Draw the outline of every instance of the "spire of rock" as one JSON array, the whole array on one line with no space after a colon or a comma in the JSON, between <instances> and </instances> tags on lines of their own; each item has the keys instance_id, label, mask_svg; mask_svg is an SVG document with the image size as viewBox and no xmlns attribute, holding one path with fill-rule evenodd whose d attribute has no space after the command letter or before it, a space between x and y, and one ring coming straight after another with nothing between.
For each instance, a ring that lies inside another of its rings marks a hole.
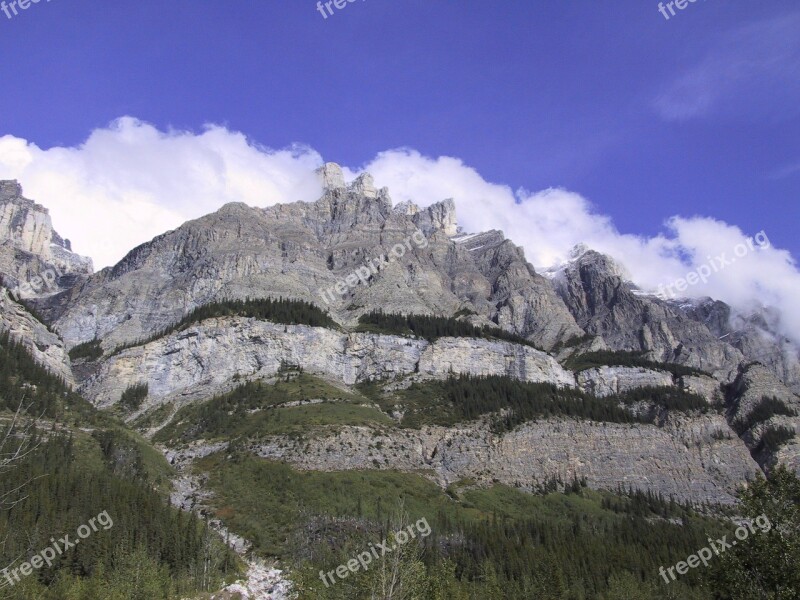
<instances>
[{"instance_id":1,"label":"spire of rock","mask_svg":"<svg viewBox=\"0 0 800 600\"><path fill-rule=\"evenodd\" d=\"M349 189L352 192L364 197L371 198L377 198L377 191L374 185L374 178L368 173L362 173L350 184Z\"/></svg>"},{"instance_id":2,"label":"spire of rock","mask_svg":"<svg viewBox=\"0 0 800 600\"><path fill-rule=\"evenodd\" d=\"M336 163L330 162L326 163L316 171L322 182L324 189L329 190L344 188L345 186L344 178L341 166Z\"/></svg>"}]
</instances>

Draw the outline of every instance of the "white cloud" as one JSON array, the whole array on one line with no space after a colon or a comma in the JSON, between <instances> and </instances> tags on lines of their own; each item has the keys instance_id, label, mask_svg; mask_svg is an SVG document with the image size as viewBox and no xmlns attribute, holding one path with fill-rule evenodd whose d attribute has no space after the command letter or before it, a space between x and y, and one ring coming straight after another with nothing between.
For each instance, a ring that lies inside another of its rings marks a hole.
<instances>
[{"instance_id":1,"label":"white cloud","mask_svg":"<svg viewBox=\"0 0 800 600\"><path fill-rule=\"evenodd\" d=\"M72 240L75 251L92 256L99 267L113 264L133 247L192 218L212 212L226 202L239 201L256 206L318 198L321 189L312 171L323 162L318 153L304 146L276 151L258 146L239 133L217 126L208 126L200 133L177 131L163 132L131 118L123 118L104 129L96 130L80 147L43 149L13 136L0 137L0 179L19 179L27 196L50 208L57 231ZM619 233L611 220L579 195L562 189L550 189L534 193L488 182L476 171L452 157L428 158L409 148L382 152L366 166L344 170L351 177L365 169L373 174L378 186L388 186L394 202L409 199L424 207L447 197L456 200L460 224L469 232L497 229L525 249L527 257L538 269L566 261L573 246L582 243L612 256L625 266L634 282L645 288L656 289L716 261L722 253L734 258L734 250L757 231L742 232L739 228L714 219L672 217L658 236L648 237ZM713 296L746 310L756 305L768 305L780 310L782 330L800 344L800 271L787 251L756 248L685 292L686 296Z\"/></svg>"},{"instance_id":2,"label":"white cloud","mask_svg":"<svg viewBox=\"0 0 800 600\"><path fill-rule=\"evenodd\" d=\"M97 130L79 147L42 149L24 140L10 136L0 137L0 179L18 179L23 185L25 195L43 204L50 210L54 225L61 235L70 239L76 252L91 256L99 268L114 264L130 249L188 220L212 212L226 202L239 201L255 206L312 198L321 191L311 171L321 163L321 157L309 148L297 147L276 151L254 145L243 135L218 126L208 126L200 133L178 131L162 132L150 125L125 116L106 128Z\"/></svg>"},{"instance_id":3,"label":"white cloud","mask_svg":"<svg viewBox=\"0 0 800 600\"><path fill-rule=\"evenodd\" d=\"M709 296L723 300L745 312L760 306L773 306L781 312L781 331L800 344L800 308L796 301L800 294L800 271L790 253L770 246L769 231L748 243L759 231L744 232L737 227L711 218L697 217L671 217L659 236L647 237L619 233L608 216L600 214L583 196L561 189L550 189L533 193L487 182L473 169L451 157L427 158L410 149L383 152L364 168L374 175L378 186L389 186L394 201L411 199L423 206L450 196L456 200L459 222L467 231L476 232L494 228L503 230L507 237L525 248L527 259L539 269L567 261L571 250L579 242L615 258L641 288L654 291L696 271L712 271L705 281L688 287L680 295L695 297ZM720 267L722 261L733 261Z\"/></svg>"}]
</instances>

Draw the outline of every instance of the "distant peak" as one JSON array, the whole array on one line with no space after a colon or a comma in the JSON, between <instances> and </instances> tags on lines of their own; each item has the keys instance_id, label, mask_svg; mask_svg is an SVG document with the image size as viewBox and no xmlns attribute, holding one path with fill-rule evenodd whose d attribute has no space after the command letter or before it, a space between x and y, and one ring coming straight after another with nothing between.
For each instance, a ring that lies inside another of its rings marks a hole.
<instances>
[{"instance_id":1,"label":"distant peak","mask_svg":"<svg viewBox=\"0 0 800 600\"><path fill-rule=\"evenodd\" d=\"M349 191L368 198L376 198L378 194L374 184L374 178L368 173L361 173L348 187Z\"/></svg>"},{"instance_id":2,"label":"distant peak","mask_svg":"<svg viewBox=\"0 0 800 600\"><path fill-rule=\"evenodd\" d=\"M7 198L20 197L22 196L22 187L20 183L16 180L0 180L0 196L7 197Z\"/></svg>"},{"instance_id":3,"label":"distant peak","mask_svg":"<svg viewBox=\"0 0 800 600\"><path fill-rule=\"evenodd\" d=\"M323 187L327 190L339 189L345 187L344 176L341 166L336 163L328 162L318 169L317 169L316 173L321 180Z\"/></svg>"},{"instance_id":4,"label":"distant peak","mask_svg":"<svg viewBox=\"0 0 800 600\"><path fill-rule=\"evenodd\" d=\"M577 243L571 250L569 254L569 259L572 260L578 259L591 250L585 243Z\"/></svg>"}]
</instances>

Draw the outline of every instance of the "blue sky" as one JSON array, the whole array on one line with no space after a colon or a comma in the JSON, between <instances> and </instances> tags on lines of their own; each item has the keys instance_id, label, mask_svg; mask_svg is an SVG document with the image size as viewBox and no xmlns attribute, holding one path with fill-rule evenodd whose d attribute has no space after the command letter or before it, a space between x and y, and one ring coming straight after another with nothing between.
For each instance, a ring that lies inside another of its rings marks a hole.
<instances>
[{"instance_id":1,"label":"blue sky","mask_svg":"<svg viewBox=\"0 0 800 600\"><path fill-rule=\"evenodd\" d=\"M205 0L133 1L43 0L9 20L0 12L0 81L0 133L40 149L81 147L90 135L128 114L164 134L173 130L201 134L209 122L246 135L250 143L278 149L302 143L324 158L356 169L372 163L381 151L409 147L425 157L455 156L485 181L533 191L559 186L588 200L592 211L607 216L621 234L663 235L665 221L674 215L714 217L751 235L764 230L774 245L800 257L797 229L800 215L800 6L790 0L699 0L666 21L652 0L545 0L531 1L357 0L324 20L312 0ZM9 158L0 175L8 176L22 173ZM48 203L47 187L31 180L32 185Z\"/></svg>"},{"instance_id":2,"label":"blue sky","mask_svg":"<svg viewBox=\"0 0 800 600\"><path fill-rule=\"evenodd\" d=\"M708 0L691 5L666 22L651 0L591 2L584 0L503 1L363 0L350 5L324 20L311 0L215 1L54 0L34 5L10 21L0 13L0 74L6 93L0 95L1 130L45 146L81 143L92 129L129 114L159 126L196 129L208 122L225 124L272 148L306 142L330 161L361 165L381 150L408 145L425 154L458 156L490 180L535 189L558 185L581 193L613 217L621 231L653 233L670 214L708 214L755 231L765 228L776 242L800 256L800 244L794 235L800 215L800 55L795 43L787 82L768 78L755 88L745 79L729 86L704 114L682 120L667 120L652 106L659 94L706 60L737 30L766 19L795 19L787 33L800 40L796 1Z\"/></svg>"}]
</instances>

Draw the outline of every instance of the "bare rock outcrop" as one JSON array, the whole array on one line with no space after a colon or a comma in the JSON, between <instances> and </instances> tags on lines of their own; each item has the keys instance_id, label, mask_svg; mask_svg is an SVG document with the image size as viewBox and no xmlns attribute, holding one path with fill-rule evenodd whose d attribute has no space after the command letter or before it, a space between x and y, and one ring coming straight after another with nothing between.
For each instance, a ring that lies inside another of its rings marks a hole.
<instances>
[{"instance_id":1,"label":"bare rock outcrop","mask_svg":"<svg viewBox=\"0 0 800 600\"><path fill-rule=\"evenodd\" d=\"M674 385L673 377L671 373L635 367L606 366L582 371L577 374L578 385L581 389L598 397L603 397L620 394L639 388L650 387L670 387Z\"/></svg>"},{"instance_id":2,"label":"bare rock outcrop","mask_svg":"<svg viewBox=\"0 0 800 600\"><path fill-rule=\"evenodd\" d=\"M84 395L98 406L108 406L117 402L126 388L133 384L147 383L150 395L147 407L173 400L181 402L194 397L191 391L199 389L206 398L226 388L232 380L263 379L276 375L283 365L291 365L347 385L375 379L391 379L415 375L422 378L445 378L452 374L485 375L504 375L531 382L549 382L564 386L574 386L574 375L561 367L553 357L530 347L507 342L465 338L442 338L432 343L422 339L363 333L343 333L330 329L297 325L280 325L248 318L227 317L208 320L147 344L122 351L103 360L97 371L82 387Z\"/></svg>"},{"instance_id":3,"label":"bare rock outcrop","mask_svg":"<svg viewBox=\"0 0 800 600\"><path fill-rule=\"evenodd\" d=\"M8 332L16 340L22 343L35 360L51 372L64 380L70 388L75 386L70 360L62 340L32 315L21 305L13 300L5 289L0 288L0 332Z\"/></svg>"},{"instance_id":4,"label":"bare rock outcrop","mask_svg":"<svg viewBox=\"0 0 800 600\"><path fill-rule=\"evenodd\" d=\"M620 487L649 490L684 501L729 504L734 503L736 490L759 471L745 446L730 429L722 415L710 414L699 416L673 415L663 427L641 424L629 425L560 419L528 423L502 436L494 435L486 425L472 424L449 428L427 427L421 430L376 430L366 427L351 427L301 440L280 436L254 443L251 449L260 457L287 461L300 468L316 470L393 469L411 472L428 472L443 487L467 477L486 484L499 483L530 490L556 476L565 482L584 477L592 488L616 490Z\"/></svg>"}]
</instances>

